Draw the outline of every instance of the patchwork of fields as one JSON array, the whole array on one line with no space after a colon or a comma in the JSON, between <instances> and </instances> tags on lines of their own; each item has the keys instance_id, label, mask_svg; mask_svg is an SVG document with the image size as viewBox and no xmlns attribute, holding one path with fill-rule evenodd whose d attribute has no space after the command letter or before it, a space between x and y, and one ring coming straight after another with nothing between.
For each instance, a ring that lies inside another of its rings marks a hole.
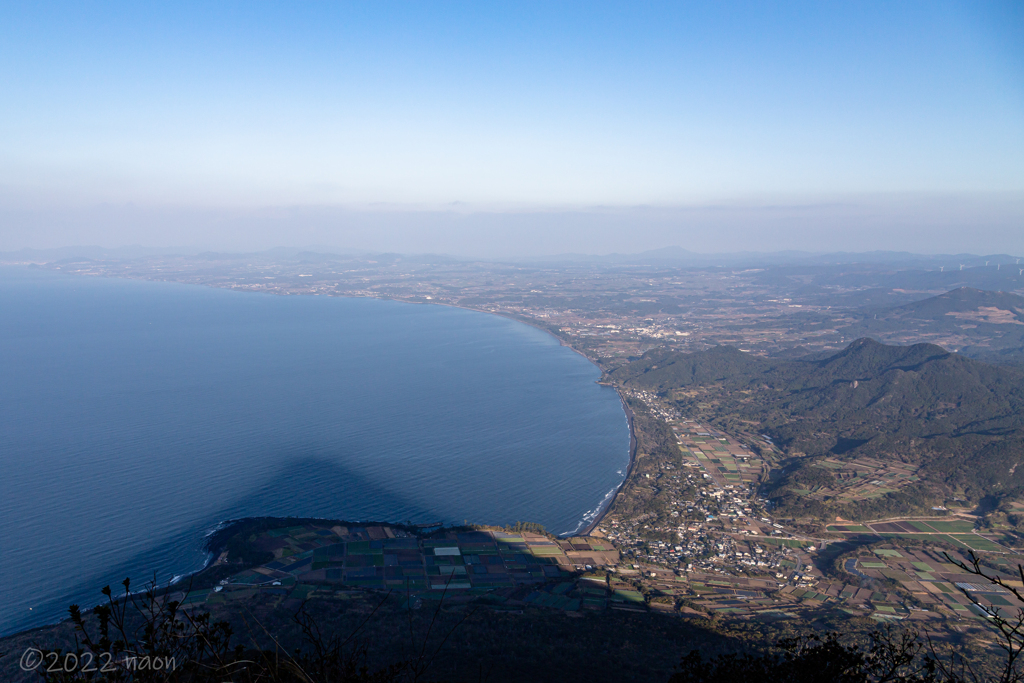
<instances>
[{"instance_id":1,"label":"patchwork of fields","mask_svg":"<svg viewBox=\"0 0 1024 683\"><path fill-rule=\"evenodd\" d=\"M1001 542L1001 538L993 534L984 535L974 531L974 523L967 520L951 518L946 519L911 520L895 520L862 524L835 524L827 526L827 531L855 536L869 534L885 538L904 538L945 543L960 549L997 553L1011 553L1013 549Z\"/></svg>"},{"instance_id":2,"label":"patchwork of fields","mask_svg":"<svg viewBox=\"0 0 1024 683\"><path fill-rule=\"evenodd\" d=\"M390 590L418 598L458 600L459 596L504 595L518 594L525 602L568 610L616 608L630 608L638 602L630 584L616 585L600 579L605 586L599 593L593 585L588 593L575 585L579 574L593 567L618 564L618 553L608 542L598 538L578 537L554 540L542 534L493 531L448 532L420 538L389 526L330 526L301 525L265 531L249 542L254 549L274 554L274 560L234 575L215 588L176 596L187 605L203 604L214 605L259 594L275 596L292 608L303 600L318 597L343 597L348 589Z\"/></svg>"},{"instance_id":3,"label":"patchwork of fields","mask_svg":"<svg viewBox=\"0 0 1024 683\"><path fill-rule=\"evenodd\" d=\"M719 486L732 485L749 485L758 482L764 472L765 462L733 438L716 432L714 436L699 425L683 423L672 427L686 464L698 467Z\"/></svg>"},{"instance_id":4,"label":"patchwork of fields","mask_svg":"<svg viewBox=\"0 0 1024 683\"><path fill-rule=\"evenodd\" d=\"M949 557L934 549L911 549L895 546L891 548L877 548L845 562L847 571L863 578L894 581L911 594L922 608L943 616L986 618L985 611L1007 608L1013 613L1024 604L1016 600L1011 592L964 571L955 562L969 563L964 555L950 551ZM909 612L904 600L879 592L867 582L861 581L862 587L850 586L846 598L866 609L905 617ZM1017 557L997 561L998 570L988 569L997 572L1010 585L1020 588L1019 573L1015 577L1014 568L1022 558Z\"/></svg>"}]
</instances>

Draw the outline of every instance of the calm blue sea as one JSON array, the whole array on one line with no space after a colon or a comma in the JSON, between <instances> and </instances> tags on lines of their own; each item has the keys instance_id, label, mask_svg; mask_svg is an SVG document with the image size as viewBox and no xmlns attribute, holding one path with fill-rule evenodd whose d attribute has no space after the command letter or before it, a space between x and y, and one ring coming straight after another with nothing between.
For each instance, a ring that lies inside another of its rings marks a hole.
<instances>
[{"instance_id":1,"label":"calm blue sea","mask_svg":"<svg viewBox=\"0 0 1024 683\"><path fill-rule=\"evenodd\" d=\"M616 393L595 383L600 372L590 363L538 329L495 316L446 307L311 296L282 297L182 285L82 277L9 266L0 270L0 635L61 618L69 603L96 604L101 586L126 578L167 580L203 566L202 538L221 520L256 515L304 515L359 520L506 523L534 520L559 533L578 529L622 479L628 463L629 428Z\"/></svg>"}]
</instances>

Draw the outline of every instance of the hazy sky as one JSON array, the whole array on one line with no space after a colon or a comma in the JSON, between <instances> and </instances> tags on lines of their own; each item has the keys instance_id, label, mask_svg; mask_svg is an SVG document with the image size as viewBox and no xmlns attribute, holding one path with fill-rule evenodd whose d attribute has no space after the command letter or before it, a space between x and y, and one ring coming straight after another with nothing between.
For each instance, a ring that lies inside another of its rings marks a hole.
<instances>
[{"instance_id":1,"label":"hazy sky","mask_svg":"<svg viewBox=\"0 0 1024 683\"><path fill-rule=\"evenodd\" d=\"M0 3L0 249L88 244L190 245L235 248L314 244L361 248L482 254L631 251L676 244L706 251L777 248L1024 252L1024 2L928 2L416 3L384 2Z\"/></svg>"}]
</instances>

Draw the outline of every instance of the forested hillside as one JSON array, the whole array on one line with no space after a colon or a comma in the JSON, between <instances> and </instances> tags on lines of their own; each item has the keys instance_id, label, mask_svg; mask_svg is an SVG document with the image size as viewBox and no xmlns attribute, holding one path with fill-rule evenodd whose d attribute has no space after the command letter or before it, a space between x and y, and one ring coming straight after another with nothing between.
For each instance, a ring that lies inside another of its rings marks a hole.
<instances>
[{"instance_id":1,"label":"forested hillside","mask_svg":"<svg viewBox=\"0 0 1024 683\"><path fill-rule=\"evenodd\" d=\"M610 379L630 387L654 390L676 404L683 414L724 426L730 423L766 434L791 458L773 478L766 492L784 509L821 518L838 514L859 518L918 511L958 498L970 503L994 504L1024 495L1024 418L1024 374L1019 370L982 363L929 344L898 347L860 338L843 351L822 360L765 360L724 346L693 354L653 352L610 373ZM821 461L852 461L862 455L917 467L916 475L897 490L869 500L811 500L796 492L832 484L835 476Z\"/></svg>"}]
</instances>

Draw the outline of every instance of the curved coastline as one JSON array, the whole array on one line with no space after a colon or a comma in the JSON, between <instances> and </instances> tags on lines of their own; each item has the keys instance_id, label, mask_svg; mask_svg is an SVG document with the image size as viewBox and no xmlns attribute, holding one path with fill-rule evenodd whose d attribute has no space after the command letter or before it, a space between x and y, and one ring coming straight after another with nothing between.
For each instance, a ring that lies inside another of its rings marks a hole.
<instances>
[{"instance_id":1,"label":"curved coastline","mask_svg":"<svg viewBox=\"0 0 1024 683\"><path fill-rule=\"evenodd\" d=\"M609 511L632 474L637 460L638 443L634 426L634 417L633 413L620 392L616 389L626 415L629 429L630 437L629 463L623 479L616 489L614 493L588 526L581 531L579 535L590 535L593 531L602 521Z\"/></svg>"},{"instance_id":2,"label":"curved coastline","mask_svg":"<svg viewBox=\"0 0 1024 683\"><path fill-rule=\"evenodd\" d=\"M634 417L633 413L619 389L615 388L626 417L630 436L629 461L623 479L615 489L613 494L602 503L598 512L588 525L581 530L573 532L569 536L577 535L588 536L597 527L609 511L631 475L635 466L638 447L638 443L634 426ZM495 315L528 325L546 333L559 342L560 345L573 351L585 359L603 372L597 362L555 334L549 329L532 321L515 316L485 310L442 303L437 305L442 305Z\"/></svg>"}]
</instances>

